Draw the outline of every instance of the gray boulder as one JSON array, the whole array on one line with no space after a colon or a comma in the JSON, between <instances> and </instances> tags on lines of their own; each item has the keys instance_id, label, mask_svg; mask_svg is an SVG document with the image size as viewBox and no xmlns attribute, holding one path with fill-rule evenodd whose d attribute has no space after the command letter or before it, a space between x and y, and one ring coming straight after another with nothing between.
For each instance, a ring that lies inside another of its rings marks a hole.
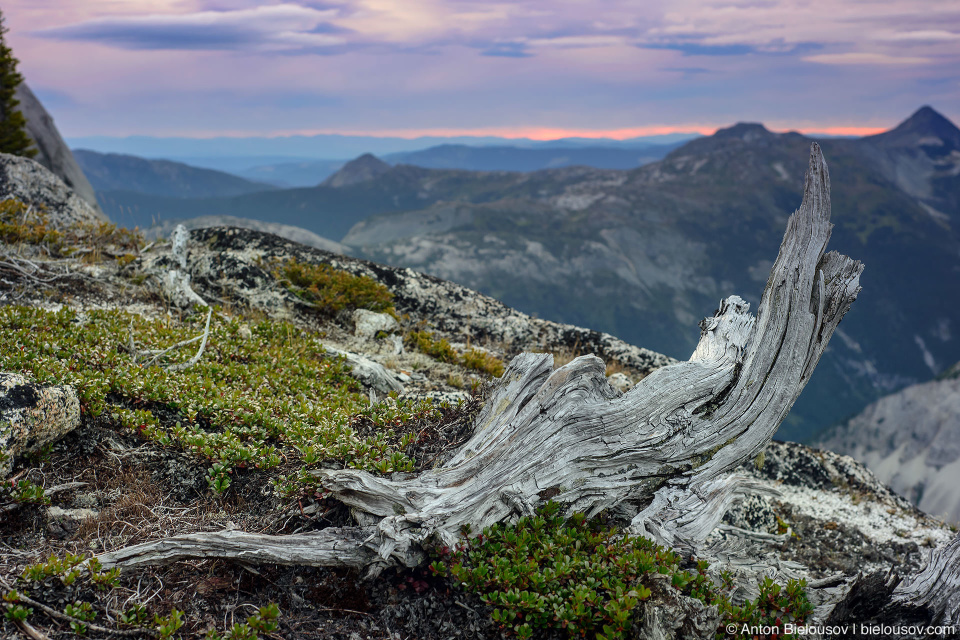
<instances>
[{"instance_id":1,"label":"gray boulder","mask_svg":"<svg viewBox=\"0 0 960 640\"><path fill-rule=\"evenodd\" d=\"M26 83L22 82L16 90L15 98L20 101L19 109L26 119L26 132L39 152L35 159L56 175L81 198L106 219L97 202L94 190L67 145L58 132L53 119Z\"/></svg>"},{"instance_id":2,"label":"gray boulder","mask_svg":"<svg viewBox=\"0 0 960 640\"><path fill-rule=\"evenodd\" d=\"M0 478L9 475L15 457L34 451L46 444L57 440L80 425L80 409L78 397L73 387L39 385L15 373L0 373L0 453Z\"/></svg>"},{"instance_id":3,"label":"gray boulder","mask_svg":"<svg viewBox=\"0 0 960 640\"><path fill-rule=\"evenodd\" d=\"M373 340L379 332L390 334L400 330L400 324L390 315L382 313L378 313L365 309L358 309L353 312L354 330L355 336Z\"/></svg>"},{"instance_id":4,"label":"gray boulder","mask_svg":"<svg viewBox=\"0 0 960 640\"><path fill-rule=\"evenodd\" d=\"M15 198L26 204L43 208L49 216L50 223L57 229L79 223L100 222L108 221L105 215L80 197L58 177L35 160L9 154L0 154L0 200Z\"/></svg>"}]
</instances>

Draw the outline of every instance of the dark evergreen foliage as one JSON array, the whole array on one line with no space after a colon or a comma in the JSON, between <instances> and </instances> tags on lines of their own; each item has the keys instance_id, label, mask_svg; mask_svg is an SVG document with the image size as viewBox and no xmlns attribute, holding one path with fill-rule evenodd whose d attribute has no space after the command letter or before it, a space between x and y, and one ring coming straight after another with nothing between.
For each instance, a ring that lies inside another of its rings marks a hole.
<instances>
[{"instance_id":1,"label":"dark evergreen foliage","mask_svg":"<svg viewBox=\"0 0 960 640\"><path fill-rule=\"evenodd\" d=\"M32 145L31 141L26 132L26 119L18 108L20 102L15 97L16 89L23 80L22 76L17 70L18 61L13 55L12 51L5 42L4 35L8 30L5 26L2 12L0 12L0 152L29 157L34 157L38 152Z\"/></svg>"}]
</instances>

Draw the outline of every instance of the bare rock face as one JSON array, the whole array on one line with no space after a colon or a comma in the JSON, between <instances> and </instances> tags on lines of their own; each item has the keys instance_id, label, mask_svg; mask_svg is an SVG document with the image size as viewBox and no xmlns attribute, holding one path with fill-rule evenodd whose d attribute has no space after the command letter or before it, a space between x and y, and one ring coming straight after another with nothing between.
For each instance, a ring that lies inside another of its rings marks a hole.
<instances>
[{"instance_id":1,"label":"bare rock face","mask_svg":"<svg viewBox=\"0 0 960 640\"><path fill-rule=\"evenodd\" d=\"M0 153L0 200L12 197L19 200L25 204L43 208L49 216L52 226L59 228L80 223L104 222L108 221L105 215L76 194L68 185L42 165L34 160L18 156Z\"/></svg>"},{"instance_id":2,"label":"bare rock face","mask_svg":"<svg viewBox=\"0 0 960 640\"><path fill-rule=\"evenodd\" d=\"M960 367L955 367L941 379L911 386L874 402L856 416L832 431L819 444L824 447L852 456L866 465L879 478L926 512L943 517L950 521L960 521L960 375Z\"/></svg>"},{"instance_id":3,"label":"bare rock face","mask_svg":"<svg viewBox=\"0 0 960 640\"><path fill-rule=\"evenodd\" d=\"M0 477L5 477L11 470L14 457L33 451L65 435L80 425L80 410L78 397L72 387L64 386L47 386L34 383L19 375L11 373L0 373L0 451L6 455L0 459Z\"/></svg>"},{"instance_id":4,"label":"bare rock face","mask_svg":"<svg viewBox=\"0 0 960 640\"><path fill-rule=\"evenodd\" d=\"M82 199L106 219L97 202L94 190L67 145L60 135L52 118L24 81L16 89L15 97L20 103L19 107L26 120L26 132L39 152L35 159L56 175Z\"/></svg>"}]
</instances>

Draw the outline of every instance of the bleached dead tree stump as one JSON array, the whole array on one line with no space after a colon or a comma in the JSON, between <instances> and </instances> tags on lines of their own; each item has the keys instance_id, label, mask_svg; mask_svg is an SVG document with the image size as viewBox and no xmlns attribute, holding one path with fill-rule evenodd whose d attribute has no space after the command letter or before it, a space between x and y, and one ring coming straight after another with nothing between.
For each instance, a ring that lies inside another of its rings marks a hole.
<instances>
[{"instance_id":1,"label":"bleached dead tree stump","mask_svg":"<svg viewBox=\"0 0 960 640\"><path fill-rule=\"evenodd\" d=\"M728 472L764 449L807 382L836 327L858 294L861 263L825 249L831 234L829 174L818 145L813 144L801 207L789 220L779 254L766 285L756 319L748 313L749 305L735 295L723 301L714 317L702 321L700 343L689 361L658 369L622 396L606 382L604 362L594 356L583 356L554 371L551 355L523 353L512 361L477 419L475 434L449 463L411 478L391 479L356 470L315 471L325 488L353 510L360 526L289 536L263 536L234 531L188 535L138 545L99 556L105 566L169 562L186 558L219 557L283 564L366 567L374 570L387 564L415 565L423 560L422 545L433 534L452 544L465 523L477 529L533 510L549 498L590 516L610 507L632 518L632 529L673 545L701 541L716 525L735 496L739 481Z\"/></svg>"}]
</instances>

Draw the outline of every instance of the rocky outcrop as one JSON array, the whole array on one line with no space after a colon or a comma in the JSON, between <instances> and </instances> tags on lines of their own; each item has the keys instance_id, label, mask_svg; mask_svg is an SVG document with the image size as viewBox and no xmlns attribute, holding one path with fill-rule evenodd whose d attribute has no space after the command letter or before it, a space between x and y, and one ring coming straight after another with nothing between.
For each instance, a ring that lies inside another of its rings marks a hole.
<instances>
[{"instance_id":1,"label":"rocky outcrop","mask_svg":"<svg viewBox=\"0 0 960 640\"><path fill-rule=\"evenodd\" d=\"M301 227L232 216L222 216L212 215L180 220L174 220L164 221L147 228L144 232L145 237L152 240L169 237L176 225L182 225L189 230L211 227L226 226L244 228L280 236L290 241L334 253L352 256L352 252L347 246L316 234Z\"/></svg>"},{"instance_id":2,"label":"rocky outcrop","mask_svg":"<svg viewBox=\"0 0 960 640\"><path fill-rule=\"evenodd\" d=\"M26 120L26 131L38 151L37 161L57 176L82 199L101 214L93 188L57 129L52 118L26 83L22 82L18 87L14 97L20 101L19 108Z\"/></svg>"},{"instance_id":3,"label":"rocky outcrop","mask_svg":"<svg viewBox=\"0 0 960 640\"><path fill-rule=\"evenodd\" d=\"M107 221L105 216L86 201L77 196L63 181L39 163L31 159L7 154L0 154L0 200L13 197L27 205L39 207L46 212L52 225L57 228L78 224Z\"/></svg>"},{"instance_id":4,"label":"rocky outcrop","mask_svg":"<svg viewBox=\"0 0 960 640\"><path fill-rule=\"evenodd\" d=\"M874 402L858 415L834 429L819 441L819 446L852 456L866 465L884 482L925 511L955 522L960 521L960 377L955 374L938 380L911 386ZM960 368L954 367L951 371L960 372Z\"/></svg>"},{"instance_id":5,"label":"rocky outcrop","mask_svg":"<svg viewBox=\"0 0 960 640\"><path fill-rule=\"evenodd\" d=\"M515 353L525 349L548 351L567 351L577 354L594 353L606 359L615 360L642 377L651 371L674 361L664 355L629 344L611 335L580 327L533 318L466 287L409 269L389 267L367 261L329 253L287 241L276 236L243 229L222 227L198 229L190 234L188 268L195 288L202 297L205 288L213 295L221 295L225 290L253 307L276 313L284 300L297 301L277 284L275 279L262 265L294 258L301 261L327 264L354 274L370 277L385 285L392 292L398 313L409 315L412 323L422 322L454 341L498 345L507 353ZM171 264L166 254L162 251L144 260L146 268L166 271Z\"/></svg>"},{"instance_id":6,"label":"rocky outcrop","mask_svg":"<svg viewBox=\"0 0 960 640\"><path fill-rule=\"evenodd\" d=\"M73 388L66 386L52 386L36 384L17 374L0 372L0 455L0 479L10 472L15 457L38 450L42 446L59 439L80 425L80 409L77 394Z\"/></svg>"}]
</instances>

